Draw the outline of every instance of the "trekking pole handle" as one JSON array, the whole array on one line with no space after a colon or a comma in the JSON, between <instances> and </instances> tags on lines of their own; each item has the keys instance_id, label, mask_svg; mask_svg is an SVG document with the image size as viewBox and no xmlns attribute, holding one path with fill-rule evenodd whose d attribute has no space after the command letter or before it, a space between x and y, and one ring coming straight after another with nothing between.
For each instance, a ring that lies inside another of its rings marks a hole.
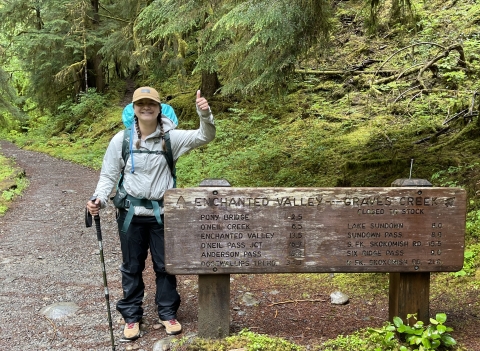
<instances>
[{"instance_id":1,"label":"trekking pole handle","mask_svg":"<svg viewBox=\"0 0 480 351\"><path fill-rule=\"evenodd\" d=\"M94 216L94 218L95 224L97 236L98 241L101 242L102 240L102 236L100 222L100 217L101 216L98 215Z\"/></svg>"},{"instance_id":2,"label":"trekking pole handle","mask_svg":"<svg viewBox=\"0 0 480 351\"><path fill-rule=\"evenodd\" d=\"M99 214L98 214L94 216L94 218L95 224L97 236L98 241L101 242L102 240L102 236L100 222L100 218ZM92 196L90 199L90 201L94 202L96 200L96 196ZM91 214L89 212L90 217L91 218ZM91 219L90 219L90 220L91 223Z\"/></svg>"},{"instance_id":3,"label":"trekking pole handle","mask_svg":"<svg viewBox=\"0 0 480 351\"><path fill-rule=\"evenodd\" d=\"M87 207L85 209L85 223L87 228L92 226L92 216ZM100 223L100 219L99 215L96 215L95 218L95 222L97 231L97 237L99 237L99 240L102 240L101 235ZM97 197L96 196L92 196L89 201L90 201L94 202L95 201ZM98 234L99 232L100 234L99 236Z\"/></svg>"}]
</instances>

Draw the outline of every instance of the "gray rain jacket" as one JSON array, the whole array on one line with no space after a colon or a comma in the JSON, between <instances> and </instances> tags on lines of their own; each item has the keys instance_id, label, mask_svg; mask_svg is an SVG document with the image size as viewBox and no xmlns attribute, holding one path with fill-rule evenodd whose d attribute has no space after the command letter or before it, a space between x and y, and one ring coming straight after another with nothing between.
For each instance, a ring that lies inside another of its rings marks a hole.
<instances>
[{"instance_id":1,"label":"gray rain jacket","mask_svg":"<svg viewBox=\"0 0 480 351\"><path fill-rule=\"evenodd\" d=\"M132 155L128 159L124 171L123 185L128 194L137 198L145 198L151 200L161 200L166 190L173 187L174 181L169 167L163 154L134 153L134 173L130 172L132 168ZM173 156L175 161L183 154L214 139L216 131L213 116L210 110L203 115L197 107L197 112L200 118L200 127L196 130L177 130L171 120L162 115L162 121L165 132L169 131ZM94 195L101 200L101 208L105 207L111 192L116 185L125 163L122 157L122 147L124 131L120 131L111 140L104 156L99 180ZM141 141L140 148L153 151L162 151L162 144L158 125L156 131ZM136 205L134 214L140 216L154 216L153 210L142 207ZM138 139L137 134L133 132L133 146Z\"/></svg>"}]
</instances>

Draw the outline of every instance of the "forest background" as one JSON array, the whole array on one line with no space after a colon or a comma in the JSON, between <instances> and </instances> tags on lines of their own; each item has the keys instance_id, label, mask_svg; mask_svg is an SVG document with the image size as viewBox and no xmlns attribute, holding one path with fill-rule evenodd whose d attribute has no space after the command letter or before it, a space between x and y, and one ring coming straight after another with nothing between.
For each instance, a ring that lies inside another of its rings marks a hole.
<instances>
[{"instance_id":1,"label":"forest background","mask_svg":"<svg viewBox=\"0 0 480 351\"><path fill-rule=\"evenodd\" d=\"M199 89L210 101L218 129L216 141L187 155L176 164L179 187L197 186L204 178L225 178L235 187L280 187L389 186L396 178L425 178L435 186L464 187L468 194L465 263L463 271L436 275L436 288L443 289L446 279L456 287L470 291L480 286L480 204L478 196L480 176L478 98L480 66L480 4L475 0L335 0L220 0L216 1L50 0L1 0L0 5L0 137L25 148L44 152L98 169L110 137L123 128L121 114L134 88L144 85L156 86L164 101L175 108L182 129L195 128L199 122L194 111L195 90ZM0 210L4 212L8 202L28 183L19 175L16 186L1 190ZM12 168L3 166L0 177L6 177ZM10 161L0 158L4 166Z\"/></svg>"}]
</instances>

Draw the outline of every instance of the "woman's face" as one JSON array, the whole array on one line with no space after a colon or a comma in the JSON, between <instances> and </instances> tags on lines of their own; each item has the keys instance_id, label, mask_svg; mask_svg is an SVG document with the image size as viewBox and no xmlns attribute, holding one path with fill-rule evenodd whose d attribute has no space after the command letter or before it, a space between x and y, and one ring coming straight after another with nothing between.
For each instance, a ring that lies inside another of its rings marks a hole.
<instances>
[{"instance_id":1,"label":"woman's face","mask_svg":"<svg viewBox=\"0 0 480 351\"><path fill-rule=\"evenodd\" d=\"M160 104L154 100L148 99L142 99L137 101L133 103L135 115L137 116L140 121L147 122L156 121L157 116L160 112Z\"/></svg>"}]
</instances>

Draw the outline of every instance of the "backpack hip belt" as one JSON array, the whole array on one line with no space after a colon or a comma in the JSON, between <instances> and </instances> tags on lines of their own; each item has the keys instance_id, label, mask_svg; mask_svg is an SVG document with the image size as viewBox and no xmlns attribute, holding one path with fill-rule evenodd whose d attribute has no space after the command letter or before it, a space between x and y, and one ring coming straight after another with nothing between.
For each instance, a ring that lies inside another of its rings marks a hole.
<instances>
[{"instance_id":1,"label":"backpack hip belt","mask_svg":"<svg viewBox=\"0 0 480 351\"><path fill-rule=\"evenodd\" d=\"M159 200L150 200L143 198L137 198L130 195L127 195L123 202L123 208L128 210L127 214L123 223L121 231L124 233L126 233L133 217L135 212L135 207L138 206L144 207L147 209L153 209L155 217L157 221L161 226L163 223L160 213L160 208L163 207L163 198Z\"/></svg>"}]
</instances>

